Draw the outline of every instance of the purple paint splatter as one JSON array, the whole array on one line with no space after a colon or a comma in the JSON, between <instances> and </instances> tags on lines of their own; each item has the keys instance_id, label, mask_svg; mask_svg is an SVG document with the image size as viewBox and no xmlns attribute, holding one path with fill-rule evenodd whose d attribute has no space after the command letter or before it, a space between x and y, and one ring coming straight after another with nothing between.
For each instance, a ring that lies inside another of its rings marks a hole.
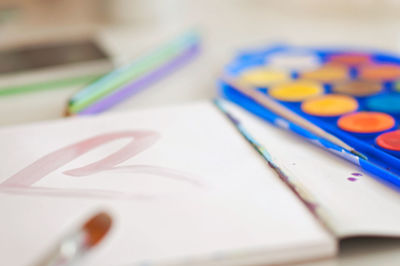
<instances>
[{"instance_id":1,"label":"purple paint splatter","mask_svg":"<svg viewBox=\"0 0 400 266\"><path fill-rule=\"evenodd\" d=\"M357 178L353 177L348 177L347 179L352 182L358 181L357 180Z\"/></svg>"},{"instance_id":2,"label":"purple paint splatter","mask_svg":"<svg viewBox=\"0 0 400 266\"><path fill-rule=\"evenodd\" d=\"M353 173L350 175L357 176L362 176L362 174L360 173Z\"/></svg>"}]
</instances>

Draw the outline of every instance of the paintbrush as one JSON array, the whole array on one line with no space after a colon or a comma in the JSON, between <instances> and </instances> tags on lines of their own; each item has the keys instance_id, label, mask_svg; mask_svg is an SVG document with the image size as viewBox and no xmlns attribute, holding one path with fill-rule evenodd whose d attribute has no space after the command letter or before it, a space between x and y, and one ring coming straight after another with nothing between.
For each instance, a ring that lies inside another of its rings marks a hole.
<instances>
[{"instance_id":1,"label":"paintbrush","mask_svg":"<svg viewBox=\"0 0 400 266\"><path fill-rule=\"evenodd\" d=\"M320 147L344 159L377 177L380 181L384 181L385 183L398 191L400 190L400 177L397 175L369 161L355 155L351 153L347 150L329 141L319 137L295 124L278 116L274 113L266 109L263 113L262 118L276 126L285 130L288 130L306 139L311 143ZM282 169L276 168L269 154L263 146L256 141L244 127L241 122L237 119L229 112L225 108L219 100L215 100L214 102L217 107L232 123L243 136L263 157L277 173L282 172ZM231 95L226 98L236 103L235 97ZM291 182L290 186L293 185L294 180L289 182ZM290 177L288 175L284 174L284 176ZM309 198L308 202L310 202Z\"/></svg>"},{"instance_id":2,"label":"paintbrush","mask_svg":"<svg viewBox=\"0 0 400 266\"><path fill-rule=\"evenodd\" d=\"M333 143L347 150L353 154L363 159L367 159L367 157L350 146L335 136L327 132L284 106L270 98L266 95L262 93L250 86L232 77L225 76L221 78L221 81L227 84L235 89L271 111L293 123L311 132L316 135Z\"/></svg>"},{"instance_id":3,"label":"paintbrush","mask_svg":"<svg viewBox=\"0 0 400 266\"><path fill-rule=\"evenodd\" d=\"M110 229L112 222L111 217L106 213L100 212L89 219L79 228L64 236L54 249L51 250L46 256L41 259L39 263L34 264L34 266L66 266L71 265L75 262L95 246L101 242Z\"/></svg>"},{"instance_id":4,"label":"paintbrush","mask_svg":"<svg viewBox=\"0 0 400 266\"><path fill-rule=\"evenodd\" d=\"M257 142L255 138L248 132L239 120L235 117L228 111L226 109L221 101L217 99L214 99L214 104L228 119L238 131L245 139L263 158L268 164L276 173L281 180L285 183L306 206L314 214L316 214L316 207L317 205L314 200L308 192L304 189L302 185L295 181L287 171L276 164L269 153L264 146Z\"/></svg>"}]
</instances>

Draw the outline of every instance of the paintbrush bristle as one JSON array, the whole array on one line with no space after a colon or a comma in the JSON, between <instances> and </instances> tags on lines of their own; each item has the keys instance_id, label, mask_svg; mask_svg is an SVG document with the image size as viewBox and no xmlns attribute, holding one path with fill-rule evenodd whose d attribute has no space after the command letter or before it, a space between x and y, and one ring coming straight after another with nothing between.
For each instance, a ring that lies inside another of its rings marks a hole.
<instances>
[{"instance_id":1,"label":"paintbrush bristle","mask_svg":"<svg viewBox=\"0 0 400 266\"><path fill-rule=\"evenodd\" d=\"M89 220L83 225L83 230L85 231L86 235L86 239L85 243L88 248L92 247L98 244L104 237L108 232L110 229L112 224L112 220L111 218L107 213L101 212L93 217Z\"/></svg>"},{"instance_id":2,"label":"paintbrush bristle","mask_svg":"<svg viewBox=\"0 0 400 266\"><path fill-rule=\"evenodd\" d=\"M353 149L353 150L350 151L350 152L359 157L365 160L368 160L367 156L366 156L363 154Z\"/></svg>"},{"instance_id":3,"label":"paintbrush bristle","mask_svg":"<svg viewBox=\"0 0 400 266\"><path fill-rule=\"evenodd\" d=\"M73 115L70 111L68 106L64 109L63 116L65 117L69 117Z\"/></svg>"}]
</instances>

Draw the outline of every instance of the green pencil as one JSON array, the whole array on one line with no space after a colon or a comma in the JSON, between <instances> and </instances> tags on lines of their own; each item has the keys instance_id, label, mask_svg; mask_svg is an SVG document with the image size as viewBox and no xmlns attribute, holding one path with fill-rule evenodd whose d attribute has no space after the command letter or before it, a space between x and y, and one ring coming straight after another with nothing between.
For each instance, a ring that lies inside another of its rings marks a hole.
<instances>
[{"instance_id":1,"label":"green pencil","mask_svg":"<svg viewBox=\"0 0 400 266\"><path fill-rule=\"evenodd\" d=\"M140 58L134 62L117 69L111 72L98 80L94 83L87 87L71 98L68 104L68 112L72 114L78 112L124 85L133 80L140 77L179 55L185 50L197 43L199 39L197 33L193 32L189 32L179 37L170 43L161 47L154 52Z\"/></svg>"}]
</instances>

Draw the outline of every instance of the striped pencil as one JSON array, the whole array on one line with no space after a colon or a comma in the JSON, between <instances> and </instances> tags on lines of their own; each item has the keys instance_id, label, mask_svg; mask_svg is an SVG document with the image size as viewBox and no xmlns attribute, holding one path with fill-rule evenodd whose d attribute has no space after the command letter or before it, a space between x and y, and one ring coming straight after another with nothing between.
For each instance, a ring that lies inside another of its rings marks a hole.
<instances>
[{"instance_id":1,"label":"striped pencil","mask_svg":"<svg viewBox=\"0 0 400 266\"><path fill-rule=\"evenodd\" d=\"M197 32L191 31L180 36L167 44L160 47L154 51L144 56L109 73L88 86L76 94L69 100L67 108L67 114L71 115L80 113L85 109L114 93L128 84L142 78L149 73L153 72L170 62L180 57L189 50L193 50L193 47L199 45L199 37Z\"/></svg>"},{"instance_id":2,"label":"striped pencil","mask_svg":"<svg viewBox=\"0 0 400 266\"><path fill-rule=\"evenodd\" d=\"M167 76L174 71L191 60L199 51L199 46L194 46L182 52L180 55L160 66L154 70L147 73L127 84L115 91L93 103L93 104L82 110L77 114L83 115L96 114L104 111L108 109L122 101L128 97L136 93L142 89L149 86Z\"/></svg>"}]
</instances>

